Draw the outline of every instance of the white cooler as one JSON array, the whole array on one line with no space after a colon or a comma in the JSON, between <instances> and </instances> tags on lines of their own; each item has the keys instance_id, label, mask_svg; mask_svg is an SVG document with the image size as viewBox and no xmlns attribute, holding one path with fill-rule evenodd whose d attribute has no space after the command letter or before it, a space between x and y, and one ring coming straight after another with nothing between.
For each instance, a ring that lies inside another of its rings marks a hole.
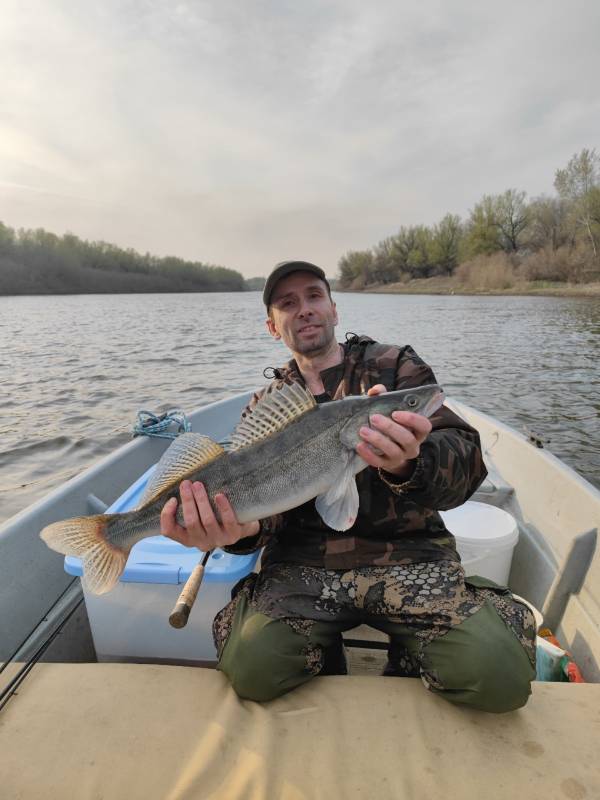
<instances>
[{"instance_id":1,"label":"white cooler","mask_svg":"<svg viewBox=\"0 0 600 800\"><path fill-rule=\"evenodd\" d=\"M98 661L215 662L217 657L212 638L212 622L215 614L229 602L233 585L252 571L258 558L258 552L242 556L232 555L219 550L214 551L207 564L203 581L186 627L178 630L170 626L168 618L187 579L203 554L195 548L187 548L161 535L144 539L133 547L117 587L102 596L94 595L84 589L84 595ZM154 468L153 466L109 508L106 513L124 512L135 507ZM82 575L81 561L73 557L65 557L65 570L72 575Z\"/></svg>"}]
</instances>

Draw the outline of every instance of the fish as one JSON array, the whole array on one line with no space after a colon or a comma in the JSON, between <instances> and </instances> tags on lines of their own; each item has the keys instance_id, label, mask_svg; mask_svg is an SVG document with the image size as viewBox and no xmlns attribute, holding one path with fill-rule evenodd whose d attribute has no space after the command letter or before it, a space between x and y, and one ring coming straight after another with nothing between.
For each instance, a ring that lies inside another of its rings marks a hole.
<instances>
[{"instance_id":1,"label":"fish","mask_svg":"<svg viewBox=\"0 0 600 800\"><path fill-rule=\"evenodd\" d=\"M311 392L296 382L269 389L236 428L227 449L207 436L196 432L182 433L169 447L158 462L137 508L128 512L80 517L52 523L42 530L40 536L51 549L82 560L85 587L93 594L103 594L114 587L125 567L129 551L141 539L160 534L160 515L165 503L173 497L178 499L177 521L184 526L179 493L180 482L186 480L203 482L211 501L218 492L227 496L240 523L263 519L299 506L315 498L316 511L330 528L343 533L355 523L359 504L355 475L369 465L354 450L361 439L359 432L375 413L390 417L394 411L409 411L426 416L433 414L444 402L443 390L436 384L372 395L357 395L318 405Z\"/></svg>"}]
</instances>

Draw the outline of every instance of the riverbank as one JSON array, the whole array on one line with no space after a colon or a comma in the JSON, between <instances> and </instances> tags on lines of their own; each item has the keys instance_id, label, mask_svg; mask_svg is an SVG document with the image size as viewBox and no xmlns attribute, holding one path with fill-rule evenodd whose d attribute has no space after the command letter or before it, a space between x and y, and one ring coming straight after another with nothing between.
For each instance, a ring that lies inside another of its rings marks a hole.
<instances>
[{"instance_id":1,"label":"riverbank","mask_svg":"<svg viewBox=\"0 0 600 800\"><path fill-rule=\"evenodd\" d=\"M235 270L198 261L187 261L174 256L161 257L141 253L104 242L89 242L69 233L59 236L41 229L29 230L11 228L0 222L0 296L162 293L246 291L245 277Z\"/></svg>"},{"instance_id":2,"label":"riverbank","mask_svg":"<svg viewBox=\"0 0 600 800\"><path fill-rule=\"evenodd\" d=\"M566 297L576 296L587 297L600 297L600 282L573 284L543 281L520 282L506 288L488 288L468 286L459 282L453 277L432 277L434 278L416 279L405 282L369 285L360 291L367 293L396 294L468 295L507 295L519 296L532 295ZM338 291L348 291L339 288Z\"/></svg>"}]
</instances>

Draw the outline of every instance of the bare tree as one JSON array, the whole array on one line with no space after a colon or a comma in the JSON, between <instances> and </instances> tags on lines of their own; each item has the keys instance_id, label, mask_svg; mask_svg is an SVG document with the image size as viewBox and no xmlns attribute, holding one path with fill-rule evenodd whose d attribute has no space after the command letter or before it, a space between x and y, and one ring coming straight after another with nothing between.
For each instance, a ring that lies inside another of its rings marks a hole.
<instances>
[{"instance_id":1,"label":"bare tree","mask_svg":"<svg viewBox=\"0 0 600 800\"><path fill-rule=\"evenodd\" d=\"M536 250L545 247L550 247L552 251L556 251L559 247L571 243L568 228L567 220L568 212L567 205L563 199L558 197L541 196L532 200L529 206L529 213L530 223L528 241L532 249Z\"/></svg>"},{"instance_id":2,"label":"bare tree","mask_svg":"<svg viewBox=\"0 0 600 800\"><path fill-rule=\"evenodd\" d=\"M598 224L596 219L598 203L597 190L600 185L600 158L596 153L595 148L591 150L584 148L579 154L575 154L570 160L565 169L556 170L554 185L561 198L569 203L575 225L583 229L588 237L595 259L598 255L597 235L594 229Z\"/></svg>"},{"instance_id":3,"label":"bare tree","mask_svg":"<svg viewBox=\"0 0 600 800\"><path fill-rule=\"evenodd\" d=\"M510 189L494 199L496 226L499 232L499 238L503 249L508 253L515 253L521 248L523 236L529 224L529 216L526 201L526 193L515 189Z\"/></svg>"}]
</instances>

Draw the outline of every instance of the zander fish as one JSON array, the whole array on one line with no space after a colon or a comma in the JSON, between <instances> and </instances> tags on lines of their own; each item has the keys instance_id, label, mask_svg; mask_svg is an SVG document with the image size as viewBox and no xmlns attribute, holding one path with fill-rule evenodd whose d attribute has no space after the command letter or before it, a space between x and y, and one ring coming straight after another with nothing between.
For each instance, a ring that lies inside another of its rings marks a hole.
<instances>
[{"instance_id":1,"label":"zander fish","mask_svg":"<svg viewBox=\"0 0 600 800\"><path fill-rule=\"evenodd\" d=\"M109 591L117 582L133 545L142 539L160 533L160 512L171 497L178 498L181 480L202 481L211 500L218 492L226 494L241 524L290 510L316 497L316 509L326 524L334 530L343 531L351 527L357 516L359 501L355 475L368 465L354 450L360 440L359 431L375 413L390 416L393 411L409 411L430 417L441 405L445 396L437 384L371 396L350 396L341 400L318 405L312 394L298 384L287 384L267 392L237 427L227 450L206 436L196 433L186 433L179 436L162 456L137 508L129 512L76 518L54 523L44 528L40 535L51 549L82 559L87 589L98 594ZM179 503L177 514L179 524L184 524Z\"/></svg>"}]
</instances>

